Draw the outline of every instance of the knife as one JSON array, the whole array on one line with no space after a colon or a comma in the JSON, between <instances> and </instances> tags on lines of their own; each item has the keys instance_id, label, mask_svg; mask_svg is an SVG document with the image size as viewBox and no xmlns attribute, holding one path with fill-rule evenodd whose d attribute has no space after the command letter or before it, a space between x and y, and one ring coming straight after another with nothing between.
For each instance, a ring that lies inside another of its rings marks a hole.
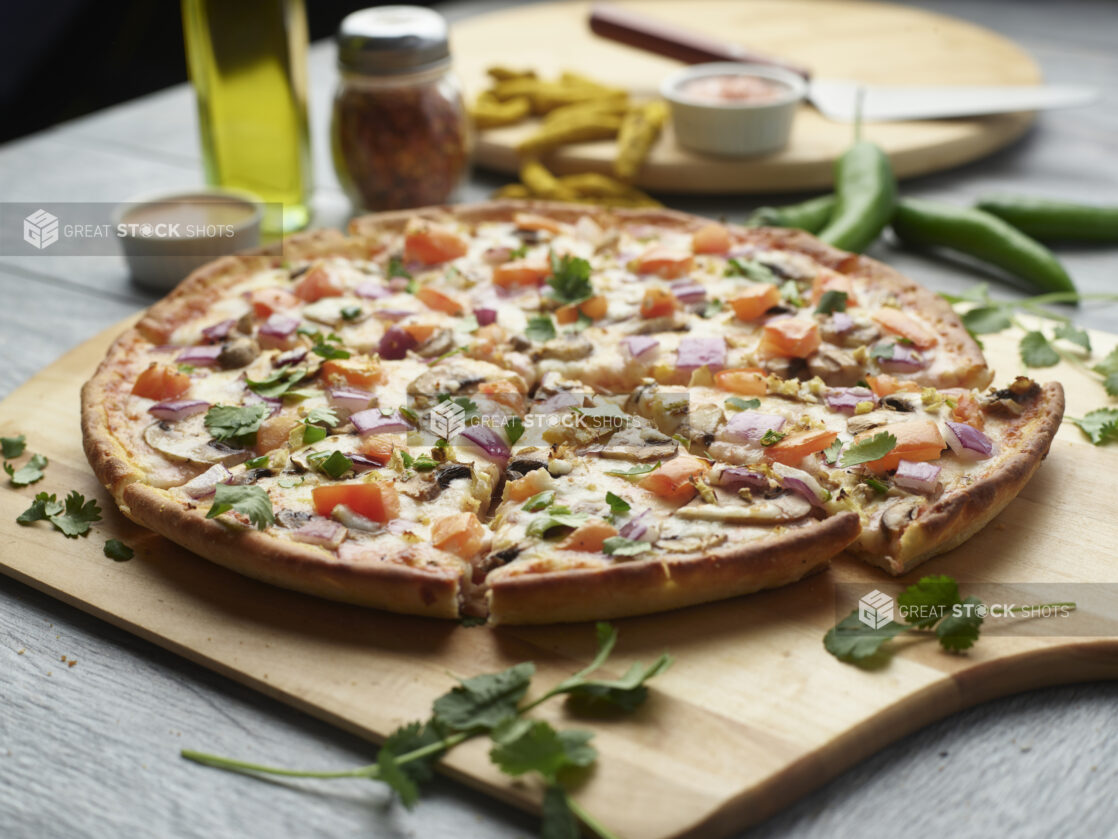
<instances>
[{"instance_id":1,"label":"knife","mask_svg":"<svg viewBox=\"0 0 1118 839\"><path fill-rule=\"evenodd\" d=\"M863 94L861 120L871 122L950 118L1082 106L1097 100L1099 93L1095 88L1074 85L942 86L879 86L837 79L813 80L807 68L730 43L724 42L659 22L613 6L601 4L591 8L590 30L601 37L689 64L722 61L759 64L780 67L804 77L808 82L808 100L826 117L837 122L854 122L857 113L859 91Z\"/></svg>"}]
</instances>

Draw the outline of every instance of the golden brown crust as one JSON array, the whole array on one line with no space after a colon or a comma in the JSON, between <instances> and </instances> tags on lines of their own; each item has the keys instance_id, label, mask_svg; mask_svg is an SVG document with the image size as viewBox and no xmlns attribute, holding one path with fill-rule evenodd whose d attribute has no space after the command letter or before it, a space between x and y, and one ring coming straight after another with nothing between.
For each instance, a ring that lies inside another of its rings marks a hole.
<instances>
[{"instance_id":1,"label":"golden brown crust","mask_svg":"<svg viewBox=\"0 0 1118 839\"><path fill-rule=\"evenodd\" d=\"M491 624L537 624L623 617L669 610L786 585L824 567L830 559L856 538L860 528L857 514L844 512L821 521L812 520L767 539L726 543L723 547L708 553L683 555L666 560L619 563L606 568L511 576L491 575L488 596Z\"/></svg>"},{"instance_id":2,"label":"golden brown crust","mask_svg":"<svg viewBox=\"0 0 1118 839\"><path fill-rule=\"evenodd\" d=\"M904 574L931 558L960 545L989 523L1020 491L1032 476L1048 452L1063 416L1064 398L1062 386L1055 381L1042 386L1039 396L1012 426L1012 433L1021 444L989 474L964 488L946 493L923 511L880 552L864 551L853 545L850 551L868 562L879 566L895 575Z\"/></svg>"}]
</instances>

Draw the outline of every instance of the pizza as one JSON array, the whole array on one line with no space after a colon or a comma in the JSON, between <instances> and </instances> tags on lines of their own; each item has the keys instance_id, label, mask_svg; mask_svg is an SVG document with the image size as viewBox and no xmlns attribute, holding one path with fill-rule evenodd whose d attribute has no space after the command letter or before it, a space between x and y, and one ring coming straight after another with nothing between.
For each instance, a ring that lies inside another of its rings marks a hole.
<instances>
[{"instance_id":1,"label":"pizza","mask_svg":"<svg viewBox=\"0 0 1118 839\"><path fill-rule=\"evenodd\" d=\"M804 232L737 227L671 211L613 211L571 205L504 201L367 216L353 221L348 234L322 230L289 238L279 248L224 258L199 269L116 341L82 393L83 437L90 464L126 516L208 559L265 582L341 601L434 618L485 617L492 623L541 623L618 617L671 609L794 583L845 551L898 575L969 538L1014 498L1045 456L1064 411L1061 387L1021 378L997 388L980 350L946 302L879 262L828 247Z\"/></svg>"}]
</instances>

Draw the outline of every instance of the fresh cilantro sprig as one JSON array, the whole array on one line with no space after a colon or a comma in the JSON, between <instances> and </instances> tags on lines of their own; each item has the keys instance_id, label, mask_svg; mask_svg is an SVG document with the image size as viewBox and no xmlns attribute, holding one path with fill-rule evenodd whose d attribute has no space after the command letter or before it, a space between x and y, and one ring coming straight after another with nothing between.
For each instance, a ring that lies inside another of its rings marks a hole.
<instances>
[{"instance_id":1,"label":"fresh cilantro sprig","mask_svg":"<svg viewBox=\"0 0 1118 839\"><path fill-rule=\"evenodd\" d=\"M634 480L650 473L661 467L661 461L654 464L650 463L636 465L627 469L620 469L606 470L605 474L622 477L626 478L630 480Z\"/></svg>"},{"instance_id":2,"label":"fresh cilantro sprig","mask_svg":"<svg viewBox=\"0 0 1118 839\"><path fill-rule=\"evenodd\" d=\"M280 368L259 381L246 378L246 387L261 397L269 399L279 399L289 392L292 388L306 377L307 371L302 368Z\"/></svg>"},{"instance_id":3,"label":"fresh cilantro sprig","mask_svg":"<svg viewBox=\"0 0 1118 839\"><path fill-rule=\"evenodd\" d=\"M338 425L340 420L333 408L317 407L310 410L302 420L303 427L302 441L304 445L308 445L319 442L328 436L328 429Z\"/></svg>"},{"instance_id":4,"label":"fresh cilantro sprig","mask_svg":"<svg viewBox=\"0 0 1118 839\"><path fill-rule=\"evenodd\" d=\"M826 650L841 661L865 667L877 666L885 660L885 643L900 635L912 631L932 631L944 651L959 653L971 648L979 637L984 611L982 602L975 596L961 597L956 580L946 575L924 577L897 596L898 607L907 619L904 623L891 620L876 628L863 622L856 609L826 633L823 643ZM1013 608L1013 612L1027 612L1055 607L1076 608L1074 602L1060 602Z\"/></svg>"},{"instance_id":5,"label":"fresh cilantro sprig","mask_svg":"<svg viewBox=\"0 0 1118 839\"><path fill-rule=\"evenodd\" d=\"M590 277L591 267L589 262L583 258L567 255L559 256L553 252L549 256L551 274L546 281L551 290L551 297L564 304L574 304L579 303L593 296L594 292Z\"/></svg>"},{"instance_id":6,"label":"fresh cilantro sprig","mask_svg":"<svg viewBox=\"0 0 1118 839\"><path fill-rule=\"evenodd\" d=\"M822 294L815 310L816 314L831 314L835 312L845 312L848 304L848 292L831 289L826 291Z\"/></svg>"},{"instance_id":7,"label":"fresh cilantro sprig","mask_svg":"<svg viewBox=\"0 0 1118 839\"><path fill-rule=\"evenodd\" d=\"M274 523L274 514L270 498L265 490L257 486L239 486L220 483L216 485L213 503L206 515L206 519L211 519L231 510L245 515L257 529L262 530Z\"/></svg>"},{"instance_id":8,"label":"fresh cilantro sprig","mask_svg":"<svg viewBox=\"0 0 1118 839\"><path fill-rule=\"evenodd\" d=\"M543 343L556 337L557 333L554 322L549 315L540 315L530 318L527 322L525 330L525 336L530 340L534 342Z\"/></svg>"},{"instance_id":9,"label":"fresh cilantro sprig","mask_svg":"<svg viewBox=\"0 0 1118 839\"><path fill-rule=\"evenodd\" d=\"M773 270L757 260L735 258L731 257L727 260L727 264L724 274L728 277L740 277L753 282L779 285L780 280Z\"/></svg>"},{"instance_id":10,"label":"fresh cilantro sprig","mask_svg":"<svg viewBox=\"0 0 1118 839\"><path fill-rule=\"evenodd\" d=\"M882 458L895 448L897 444L897 437L889 432L880 432L871 437L848 445L843 449L839 462L840 468L847 468Z\"/></svg>"},{"instance_id":11,"label":"fresh cilantro sprig","mask_svg":"<svg viewBox=\"0 0 1118 839\"><path fill-rule=\"evenodd\" d=\"M760 407L761 403L759 398L745 399L739 396L730 396L725 401L726 405L737 410L752 410Z\"/></svg>"},{"instance_id":12,"label":"fresh cilantro sprig","mask_svg":"<svg viewBox=\"0 0 1118 839\"><path fill-rule=\"evenodd\" d=\"M24 525L43 520L49 521L51 525L69 539L87 534L93 523L101 520L101 510L95 499L87 499L76 491L71 491L64 502L59 502L54 494L38 493L29 508L17 517L17 523Z\"/></svg>"},{"instance_id":13,"label":"fresh cilantro sprig","mask_svg":"<svg viewBox=\"0 0 1118 839\"><path fill-rule=\"evenodd\" d=\"M251 442L263 422L271 414L271 407L264 404L257 404L242 406L219 405L210 408L204 418L204 425L214 439L218 441L233 440L237 442Z\"/></svg>"},{"instance_id":14,"label":"fresh cilantro sprig","mask_svg":"<svg viewBox=\"0 0 1118 839\"><path fill-rule=\"evenodd\" d=\"M1091 411L1081 418L1067 417L1067 419L1077 425L1093 444L1097 446L1112 442L1118 442L1118 408L1104 408Z\"/></svg>"},{"instance_id":15,"label":"fresh cilantro sprig","mask_svg":"<svg viewBox=\"0 0 1118 839\"><path fill-rule=\"evenodd\" d=\"M23 487L41 480L44 476L44 470L50 462L44 455L36 453L31 456L26 464L21 467L16 468L6 460L3 465L4 471L8 474L10 482L14 487Z\"/></svg>"},{"instance_id":16,"label":"fresh cilantro sprig","mask_svg":"<svg viewBox=\"0 0 1118 839\"><path fill-rule=\"evenodd\" d=\"M595 678L594 674L605 665L617 642L617 632L610 624L597 624L597 653L589 666L551 688L535 700L524 703L536 666L528 661L499 672L466 679L434 701L430 718L424 722L413 722L399 728L385 740L375 763L341 771L307 771L267 766L184 749L180 756L207 766L240 773L316 778L363 778L381 781L389 786L409 809L419 800L420 785L432 777L434 763L450 749L475 736L489 735L491 741L490 760L503 772L515 778L533 772L545 782L542 833L543 837L578 837L578 820L602 839L613 839L613 834L568 795L564 781L571 771L593 766L599 754L591 744L592 732L577 729L557 730L547 722L526 717L527 713L552 697L565 695L573 712L606 708L627 712L639 707L648 697L647 681L669 669L673 659L665 653L650 666L634 663L619 679Z\"/></svg>"},{"instance_id":17,"label":"fresh cilantro sprig","mask_svg":"<svg viewBox=\"0 0 1118 839\"><path fill-rule=\"evenodd\" d=\"M525 432L525 427L522 419L518 416L512 416L506 419L503 427L505 432L506 437L510 446L515 445L521 438Z\"/></svg>"},{"instance_id":18,"label":"fresh cilantro sprig","mask_svg":"<svg viewBox=\"0 0 1118 839\"><path fill-rule=\"evenodd\" d=\"M118 562L128 561L134 557L134 550L130 547L121 541L116 539L108 539L104 545L103 552L105 556Z\"/></svg>"},{"instance_id":19,"label":"fresh cilantro sprig","mask_svg":"<svg viewBox=\"0 0 1118 839\"><path fill-rule=\"evenodd\" d=\"M0 454L5 459L14 459L22 455L25 449L26 443L25 435L21 434L15 437L0 437Z\"/></svg>"}]
</instances>

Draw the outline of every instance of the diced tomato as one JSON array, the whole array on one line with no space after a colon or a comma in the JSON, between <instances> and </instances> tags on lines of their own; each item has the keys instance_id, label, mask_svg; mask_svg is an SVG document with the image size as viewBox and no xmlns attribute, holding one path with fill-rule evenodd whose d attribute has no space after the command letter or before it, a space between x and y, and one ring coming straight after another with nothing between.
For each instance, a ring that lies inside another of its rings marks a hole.
<instances>
[{"instance_id":1,"label":"diced tomato","mask_svg":"<svg viewBox=\"0 0 1118 839\"><path fill-rule=\"evenodd\" d=\"M703 476L710 467L707 462L687 455L677 455L640 480L638 485L658 495L667 500L682 504L694 497L697 491L691 481L692 477Z\"/></svg>"},{"instance_id":2,"label":"diced tomato","mask_svg":"<svg viewBox=\"0 0 1118 839\"><path fill-rule=\"evenodd\" d=\"M654 246L645 252L635 260L633 268L637 272L643 274L654 274L666 279L672 279L677 278L689 272L693 266L693 255L687 252L663 246Z\"/></svg>"},{"instance_id":3,"label":"diced tomato","mask_svg":"<svg viewBox=\"0 0 1118 839\"><path fill-rule=\"evenodd\" d=\"M180 372L164 365L153 364L139 374L135 383L132 388L131 393L138 396L159 401L174 399L184 394L190 387L190 376L186 373Z\"/></svg>"},{"instance_id":4,"label":"diced tomato","mask_svg":"<svg viewBox=\"0 0 1118 839\"><path fill-rule=\"evenodd\" d=\"M289 311L301 305L302 301L292 293L284 289L272 287L253 290L249 295L250 302L257 318L265 319L275 313Z\"/></svg>"},{"instance_id":5,"label":"diced tomato","mask_svg":"<svg viewBox=\"0 0 1118 839\"><path fill-rule=\"evenodd\" d=\"M938 343L938 337L927 326L897 309L890 307L883 307L873 313L872 317L888 331L909 340L919 349L929 349Z\"/></svg>"},{"instance_id":6,"label":"diced tomato","mask_svg":"<svg viewBox=\"0 0 1118 839\"><path fill-rule=\"evenodd\" d=\"M680 305L678 300L670 290L665 288L651 287L646 290L641 303L640 310L641 316L645 318L652 318L670 316Z\"/></svg>"},{"instance_id":7,"label":"diced tomato","mask_svg":"<svg viewBox=\"0 0 1118 839\"><path fill-rule=\"evenodd\" d=\"M575 529L558 547L563 550L568 550L592 552L601 552L605 540L618 535L618 531L613 525L601 520L591 520Z\"/></svg>"},{"instance_id":8,"label":"diced tomato","mask_svg":"<svg viewBox=\"0 0 1118 839\"><path fill-rule=\"evenodd\" d=\"M510 261L494 267L493 272L493 281L495 285L507 288L517 286L538 286L550 275L551 269L549 265L537 258Z\"/></svg>"},{"instance_id":9,"label":"diced tomato","mask_svg":"<svg viewBox=\"0 0 1118 839\"><path fill-rule=\"evenodd\" d=\"M732 245L732 239L728 230L722 225L713 223L704 226L694 233L692 239L692 250L697 254L719 253L723 254L728 252Z\"/></svg>"},{"instance_id":10,"label":"diced tomato","mask_svg":"<svg viewBox=\"0 0 1118 839\"><path fill-rule=\"evenodd\" d=\"M817 323L803 318L789 317L770 321L764 325L761 346L762 355L805 358L813 353L822 344Z\"/></svg>"},{"instance_id":11,"label":"diced tomato","mask_svg":"<svg viewBox=\"0 0 1118 839\"><path fill-rule=\"evenodd\" d=\"M730 303L735 313L740 320L747 321L760 317L771 308L779 304L781 300L780 292L776 285L769 283L760 283L744 287Z\"/></svg>"},{"instance_id":12,"label":"diced tomato","mask_svg":"<svg viewBox=\"0 0 1118 839\"><path fill-rule=\"evenodd\" d=\"M453 553L464 559L470 559L480 552L485 542L486 530L473 512L463 512L442 517L434 521L431 532L431 542L436 548Z\"/></svg>"},{"instance_id":13,"label":"diced tomato","mask_svg":"<svg viewBox=\"0 0 1118 839\"><path fill-rule=\"evenodd\" d=\"M846 301L848 306L858 305L854 294L853 283L850 277L839 273L823 269L816 276L813 282L811 300L812 304L817 304L826 291L846 292L847 297Z\"/></svg>"},{"instance_id":14,"label":"diced tomato","mask_svg":"<svg viewBox=\"0 0 1118 839\"><path fill-rule=\"evenodd\" d=\"M606 314L608 307L607 298L601 295L596 295L580 303L564 305L555 312L556 321L563 326L576 322L580 313L592 320L598 320Z\"/></svg>"},{"instance_id":15,"label":"diced tomato","mask_svg":"<svg viewBox=\"0 0 1118 839\"><path fill-rule=\"evenodd\" d=\"M541 468L530 471L522 478L506 482L505 486L504 497L512 501L521 502L539 493L554 487L554 481L546 469Z\"/></svg>"},{"instance_id":16,"label":"diced tomato","mask_svg":"<svg viewBox=\"0 0 1118 839\"><path fill-rule=\"evenodd\" d=\"M720 371L714 374L715 385L725 390L738 394L752 396L762 396L766 394L766 375L764 371L758 368L734 368Z\"/></svg>"},{"instance_id":17,"label":"diced tomato","mask_svg":"<svg viewBox=\"0 0 1118 839\"><path fill-rule=\"evenodd\" d=\"M463 305L450 294L431 287L423 287L416 292L415 296L430 308L439 311L455 316L461 315L464 310Z\"/></svg>"},{"instance_id":18,"label":"diced tomato","mask_svg":"<svg viewBox=\"0 0 1118 839\"><path fill-rule=\"evenodd\" d=\"M383 482L373 483L341 484L329 484L312 488L312 494L315 510L318 515L329 517L336 506L343 505L355 513L369 519L383 524L398 516L400 507L399 497L394 485Z\"/></svg>"},{"instance_id":19,"label":"diced tomato","mask_svg":"<svg viewBox=\"0 0 1118 839\"><path fill-rule=\"evenodd\" d=\"M262 423L256 435L255 452L260 455L273 451L287 444L291 433L300 422L299 418L292 412L282 412L269 418Z\"/></svg>"},{"instance_id":20,"label":"diced tomato","mask_svg":"<svg viewBox=\"0 0 1118 839\"><path fill-rule=\"evenodd\" d=\"M513 381L505 379L500 379L495 381L483 382L478 387L478 391L488 396L494 401L512 409L522 416L525 412L524 395Z\"/></svg>"},{"instance_id":21,"label":"diced tomato","mask_svg":"<svg viewBox=\"0 0 1118 839\"><path fill-rule=\"evenodd\" d=\"M438 327L432 324L416 323L402 325L401 328L415 339L418 344L422 344L432 336Z\"/></svg>"},{"instance_id":22,"label":"diced tomato","mask_svg":"<svg viewBox=\"0 0 1118 839\"><path fill-rule=\"evenodd\" d=\"M344 359L331 359L324 362L321 367L321 375L324 382L332 386L345 385L361 389L367 389L385 382L385 373L378 360L367 355L360 354Z\"/></svg>"},{"instance_id":23,"label":"diced tomato","mask_svg":"<svg viewBox=\"0 0 1118 839\"><path fill-rule=\"evenodd\" d=\"M889 374L881 374L876 376L866 375L866 381L875 395L880 398L899 391L904 392L914 392L920 389L916 383L909 381L902 381Z\"/></svg>"},{"instance_id":24,"label":"diced tomato","mask_svg":"<svg viewBox=\"0 0 1118 839\"><path fill-rule=\"evenodd\" d=\"M404 258L409 261L417 261L428 265L439 264L465 255L468 251L468 242L461 236L452 230L426 222L420 222L405 233Z\"/></svg>"},{"instance_id":25,"label":"diced tomato","mask_svg":"<svg viewBox=\"0 0 1118 839\"><path fill-rule=\"evenodd\" d=\"M529 213L516 213L514 216L514 224L518 229L532 231L547 231L556 234L561 233L563 229L561 224L556 220L540 215Z\"/></svg>"},{"instance_id":26,"label":"diced tomato","mask_svg":"<svg viewBox=\"0 0 1118 839\"><path fill-rule=\"evenodd\" d=\"M386 435L372 435L360 439L358 447L359 452L382 466L387 465L392 458L396 445L392 438Z\"/></svg>"},{"instance_id":27,"label":"diced tomato","mask_svg":"<svg viewBox=\"0 0 1118 839\"><path fill-rule=\"evenodd\" d=\"M340 280L335 277L323 266L317 265L309 270L300 277L293 288L294 295L308 302L313 302L323 298L342 296L345 290Z\"/></svg>"},{"instance_id":28,"label":"diced tomato","mask_svg":"<svg viewBox=\"0 0 1118 839\"><path fill-rule=\"evenodd\" d=\"M826 449L838 436L837 431L817 430L788 435L773 445L766 448L765 453L768 459L788 465L794 465L810 454Z\"/></svg>"},{"instance_id":29,"label":"diced tomato","mask_svg":"<svg viewBox=\"0 0 1118 839\"><path fill-rule=\"evenodd\" d=\"M894 423L874 428L855 436L856 443L887 431L896 437L897 445L882 458L866 463L866 467L874 471L885 471L896 469L900 460L919 461L928 461L938 459L946 445L936 422L929 420L914 420L914 421Z\"/></svg>"},{"instance_id":30,"label":"diced tomato","mask_svg":"<svg viewBox=\"0 0 1118 839\"><path fill-rule=\"evenodd\" d=\"M955 402L955 406L952 410L953 421L966 423L980 430L984 429L984 417L979 404L971 392L967 391L962 391L956 394L950 394L950 398Z\"/></svg>"}]
</instances>

